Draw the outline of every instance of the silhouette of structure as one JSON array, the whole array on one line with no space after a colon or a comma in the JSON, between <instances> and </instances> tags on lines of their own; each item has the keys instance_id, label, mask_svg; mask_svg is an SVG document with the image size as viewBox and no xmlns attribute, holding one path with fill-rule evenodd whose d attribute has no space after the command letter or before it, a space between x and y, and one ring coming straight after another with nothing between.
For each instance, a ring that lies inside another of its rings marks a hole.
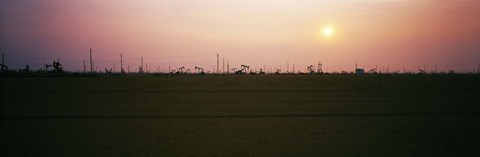
<instances>
[{"instance_id":1,"label":"silhouette of structure","mask_svg":"<svg viewBox=\"0 0 480 157\"><path fill-rule=\"evenodd\" d=\"M8 71L8 67L9 66L5 65L4 54L2 54L2 64L0 64L0 72L3 72Z\"/></svg>"},{"instance_id":2,"label":"silhouette of structure","mask_svg":"<svg viewBox=\"0 0 480 157\"><path fill-rule=\"evenodd\" d=\"M219 71L219 55L217 52L217 62L216 69L217 67L216 72L218 75ZM215 69L215 68L214 67L214 69Z\"/></svg>"},{"instance_id":3,"label":"silhouette of structure","mask_svg":"<svg viewBox=\"0 0 480 157\"><path fill-rule=\"evenodd\" d=\"M275 74L280 75L281 69L276 69L276 70Z\"/></svg>"},{"instance_id":4,"label":"silhouette of structure","mask_svg":"<svg viewBox=\"0 0 480 157\"><path fill-rule=\"evenodd\" d=\"M365 71L363 68L358 68L357 61L355 64L355 74L358 75L363 75Z\"/></svg>"},{"instance_id":5,"label":"silhouette of structure","mask_svg":"<svg viewBox=\"0 0 480 157\"><path fill-rule=\"evenodd\" d=\"M320 61L317 65L317 72L318 74L322 74L323 72L322 68L322 64Z\"/></svg>"},{"instance_id":6,"label":"silhouette of structure","mask_svg":"<svg viewBox=\"0 0 480 157\"><path fill-rule=\"evenodd\" d=\"M50 64L45 64L45 70L48 72L60 73L64 72L62 65L58 59L56 61L54 60L52 64L48 65ZM51 71L48 70L51 69Z\"/></svg>"},{"instance_id":7,"label":"silhouette of structure","mask_svg":"<svg viewBox=\"0 0 480 157\"><path fill-rule=\"evenodd\" d=\"M121 61L120 59L121 67L121 74L125 74L125 72L123 68L123 56L124 55L120 54L120 57Z\"/></svg>"},{"instance_id":8,"label":"silhouette of structure","mask_svg":"<svg viewBox=\"0 0 480 157\"><path fill-rule=\"evenodd\" d=\"M310 74L314 74L315 72L313 66L314 65L311 65L307 67L308 73Z\"/></svg>"},{"instance_id":9,"label":"silhouette of structure","mask_svg":"<svg viewBox=\"0 0 480 157\"><path fill-rule=\"evenodd\" d=\"M184 72L182 71L186 68L182 66L183 67L178 68L177 72L175 73L178 74L183 74Z\"/></svg>"},{"instance_id":10,"label":"silhouette of structure","mask_svg":"<svg viewBox=\"0 0 480 157\"><path fill-rule=\"evenodd\" d=\"M205 73L203 68L196 66L195 67L195 72L196 70L197 74L204 75Z\"/></svg>"},{"instance_id":11,"label":"silhouette of structure","mask_svg":"<svg viewBox=\"0 0 480 157\"><path fill-rule=\"evenodd\" d=\"M29 65L25 65L25 67L22 71L26 73L29 73L30 72L30 68Z\"/></svg>"},{"instance_id":12,"label":"silhouette of structure","mask_svg":"<svg viewBox=\"0 0 480 157\"><path fill-rule=\"evenodd\" d=\"M91 68L90 66L90 72L93 73L94 69L93 61L92 56L92 50L90 47L90 64Z\"/></svg>"},{"instance_id":13,"label":"silhouette of structure","mask_svg":"<svg viewBox=\"0 0 480 157\"><path fill-rule=\"evenodd\" d=\"M139 68L139 73L144 73L143 62L143 57L141 57L141 66Z\"/></svg>"},{"instance_id":14,"label":"silhouette of structure","mask_svg":"<svg viewBox=\"0 0 480 157\"><path fill-rule=\"evenodd\" d=\"M249 66L245 65L242 64L241 67L242 68L234 73L238 74L246 74L249 69Z\"/></svg>"}]
</instances>

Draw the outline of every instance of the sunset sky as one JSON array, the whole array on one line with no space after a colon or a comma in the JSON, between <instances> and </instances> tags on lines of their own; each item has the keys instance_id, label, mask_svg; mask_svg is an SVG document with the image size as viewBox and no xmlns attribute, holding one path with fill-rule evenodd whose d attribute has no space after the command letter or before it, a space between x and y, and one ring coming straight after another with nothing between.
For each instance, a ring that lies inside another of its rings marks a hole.
<instances>
[{"instance_id":1,"label":"sunset sky","mask_svg":"<svg viewBox=\"0 0 480 157\"><path fill-rule=\"evenodd\" d=\"M217 52L234 67L244 64L259 68L264 66L286 70L287 62L296 66L296 70L306 71L306 66L322 62L330 70L352 70L356 60L360 66L369 69L376 65L380 67L389 66L391 71L403 69L405 65L407 70L416 72L418 66L426 65L430 68L437 63L439 70L476 71L480 58L480 0L474 0L1 0L0 5L0 52L6 55L5 63L14 69L23 68L26 63L37 70L45 62L49 63L58 58L68 71L83 70L83 59L88 61L89 47L93 49L94 60L98 69L112 68L115 63L118 71L120 63L120 52L124 57L124 66L130 65L131 72L139 66L141 56L153 72L158 65L164 70L170 66L174 68L184 66L192 69L196 66L204 67L206 71L211 71L216 62ZM331 35L324 34L327 27L331 29Z\"/></svg>"}]
</instances>

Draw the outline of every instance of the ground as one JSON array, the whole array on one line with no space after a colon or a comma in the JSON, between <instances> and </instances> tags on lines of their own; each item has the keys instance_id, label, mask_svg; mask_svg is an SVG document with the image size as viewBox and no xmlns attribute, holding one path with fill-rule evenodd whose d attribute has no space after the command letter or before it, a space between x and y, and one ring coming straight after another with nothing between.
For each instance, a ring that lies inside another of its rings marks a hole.
<instances>
[{"instance_id":1,"label":"ground","mask_svg":"<svg viewBox=\"0 0 480 157\"><path fill-rule=\"evenodd\" d=\"M480 156L480 75L367 75L363 76L345 75L321 75L241 76L231 75L227 76L157 76L99 77L13 78L0 78L1 101L1 145L0 156L6 157L11 156Z\"/></svg>"}]
</instances>

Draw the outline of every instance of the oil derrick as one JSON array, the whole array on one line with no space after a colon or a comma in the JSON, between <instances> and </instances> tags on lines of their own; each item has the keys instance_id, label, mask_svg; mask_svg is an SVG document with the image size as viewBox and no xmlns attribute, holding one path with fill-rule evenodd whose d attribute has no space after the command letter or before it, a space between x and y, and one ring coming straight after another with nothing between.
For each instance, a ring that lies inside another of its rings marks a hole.
<instances>
[{"instance_id":1,"label":"oil derrick","mask_svg":"<svg viewBox=\"0 0 480 157\"><path fill-rule=\"evenodd\" d=\"M317 72L318 74L322 74L323 72L322 68L322 64L320 61L317 65Z\"/></svg>"},{"instance_id":2,"label":"oil derrick","mask_svg":"<svg viewBox=\"0 0 480 157\"><path fill-rule=\"evenodd\" d=\"M289 73L289 61L287 59L287 71L285 72Z\"/></svg>"},{"instance_id":3,"label":"oil derrick","mask_svg":"<svg viewBox=\"0 0 480 157\"><path fill-rule=\"evenodd\" d=\"M143 56L141 59L141 66L139 66L139 73L144 73L143 62Z\"/></svg>"},{"instance_id":4,"label":"oil derrick","mask_svg":"<svg viewBox=\"0 0 480 157\"><path fill-rule=\"evenodd\" d=\"M197 74L202 75L206 74L204 73L204 69L200 67L196 66L195 67L195 72L196 70Z\"/></svg>"}]
</instances>

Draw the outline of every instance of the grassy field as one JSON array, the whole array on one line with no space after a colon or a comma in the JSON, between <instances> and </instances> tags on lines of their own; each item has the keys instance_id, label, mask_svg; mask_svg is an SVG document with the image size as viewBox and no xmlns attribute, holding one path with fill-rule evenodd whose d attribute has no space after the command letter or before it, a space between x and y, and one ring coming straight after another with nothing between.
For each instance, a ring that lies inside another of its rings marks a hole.
<instances>
[{"instance_id":1,"label":"grassy field","mask_svg":"<svg viewBox=\"0 0 480 157\"><path fill-rule=\"evenodd\" d=\"M345 75L313 76L301 75L263 76L229 76L104 77L20 78L0 78L1 101L1 145L0 156L205 156L475 156L480 156L480 75L391 75L361 76Z\"/></svg>"}]
</instances>

